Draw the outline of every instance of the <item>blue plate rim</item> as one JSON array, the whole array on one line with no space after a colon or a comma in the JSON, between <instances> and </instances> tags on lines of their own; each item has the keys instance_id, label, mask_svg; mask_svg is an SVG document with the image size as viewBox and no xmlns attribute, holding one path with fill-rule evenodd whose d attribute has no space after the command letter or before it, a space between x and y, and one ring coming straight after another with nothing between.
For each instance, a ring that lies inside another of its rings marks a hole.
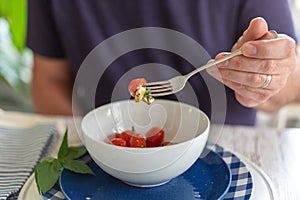
<instances>
[{"instance_id":1,"label":"blue plate rim","mask_svg":"<svg viewBox=\"0 0 300 200\"><path fill-rule=\"evenodd\" d=\"M207 155L211 153L218 157L221 160L222 164L226 166L227 172L229 174L229 178L228 183L226 188L223 192L218 198L217 200L221 200L224 199L224 198L228 192L231 186L232 180L232 173L229 166L228 165L220 154L208 148L206 148L204 149L209 151L209 153ZM61 191L64 195L66 198L66 199L70 200L73 199L69 197L62 187L62 175L65 170L67 170L68 169L63 169L63 170L60 177L59 178L59 186ZM202 159L201 156L200 156L191 167L199 160ZM92 160L87 163L91 162L95 162L91 159ZM183 175L185 173L181 174L178 177ZM98 167L102 170L99 166ZM188 168L187 172L189 170ZM175 176L174 180L176 178ZM104 173L106 173L105 171Z\"/></svg>"},{"instance_id":2,"label":"blue plate rim","mask_svg":"<svg viewBox=\"0 0 300 200\"><path fill-rule=\"evenodd\" d=\"M229 190L231 186L232 180L232 173L230 168L220 154L217 153L210 149L208 149L209 151L214 153L214 154L220 158L224 165L225 163L226 167L227 171L228 169L229 175L229 181L227 187L223 193L218 199L218 200L222 200L225 197ZM197 158L200 159L200 158L201 157Z\"/></svg>"}]
</instances>

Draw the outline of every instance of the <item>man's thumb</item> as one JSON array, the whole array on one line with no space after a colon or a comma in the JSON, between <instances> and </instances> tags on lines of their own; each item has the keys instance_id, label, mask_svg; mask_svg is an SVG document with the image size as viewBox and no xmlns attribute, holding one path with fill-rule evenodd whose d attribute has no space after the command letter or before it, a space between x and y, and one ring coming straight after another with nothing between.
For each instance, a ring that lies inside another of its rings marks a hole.
<instances>
[{"instance_id":1,"label":"man's thumb","mask_svg":"<svg viewBox=\"0 0 300 200\"><path fill-rule=\"evenodd\" d=\"M251 21L246 31L244 32L243 37L244 43L248 41L258 40L259 39L263 37L268 31L268 27L267 23L264 18L258 17L252 20Z\"/></svg>"},{"instance_id":2,"label":"man's thumb","mask_svg":"<svg viewBox=\"0 0 300 200\"><path fill-rule=\"evenodd\" d=\"M249 41L253 41L256 40L261 39L266 36L266 35L268 32L268 26L266 21L262 17L259 17L255 18L250 22L248 27L244 32L243 34L234 46L233 45L232 51L233 51L239 48L245 43Z\"/></svg>"}]
</instances>

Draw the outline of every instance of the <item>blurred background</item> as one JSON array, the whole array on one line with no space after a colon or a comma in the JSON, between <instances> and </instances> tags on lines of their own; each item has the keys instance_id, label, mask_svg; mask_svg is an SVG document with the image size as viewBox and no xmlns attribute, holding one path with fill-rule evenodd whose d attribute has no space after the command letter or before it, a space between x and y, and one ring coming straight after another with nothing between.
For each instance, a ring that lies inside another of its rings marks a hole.
<instances>
[{"instance_id":1,"label":"blurred background","mask_svg":"<svg viewBox=\"0 0 300 200\"><path fill-rule=\"evenodd\" d=\"M25 47L26 27L26 0L0 0L0 108L4 110L20 111L33 112L33 108L30 95L31 67L32 69L32 54L30 50Z\"/></svg>"},{"instance_id":2,"label":"blurred background","mask_svg":"<svg viewBox=\"0 0 300 200\"><path fill-rule=\"evenodd\" d=\"M0 0L0 109L12 111L34 112L30 92L30 87L32 63L32 53L29 49L25 47L26 27L26 0ZM258 126L274 126L279 128L284 127L300 127L300 103L294 103L296 104L289 105L285 107L278 112L270 114L271 113L258 113ZM291 5L298 35L300 40L300 0L291 0Z\"/></svg>"}]
</instances>

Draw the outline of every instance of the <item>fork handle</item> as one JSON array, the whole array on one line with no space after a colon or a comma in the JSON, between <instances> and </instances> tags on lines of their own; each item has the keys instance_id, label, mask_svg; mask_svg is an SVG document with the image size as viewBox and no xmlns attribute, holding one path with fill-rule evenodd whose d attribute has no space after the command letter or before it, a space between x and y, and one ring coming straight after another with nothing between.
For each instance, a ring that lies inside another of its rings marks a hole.
<instances>
[{"instance_id":1,"label":"fork handle","mask_svg":"<svg viewBox=\"0 0 300 200\"><path fill-rule=\"evenodd\" d=\"M235 51L230 54L219 59L215 60L212 62L210 62L196 69L185 75L185 78L188 79L192 76L197 73L214 65L218 64L234 57L240 55L242 55L242 53L241 49L239 49Z\"/></svg>"}]
</instances>

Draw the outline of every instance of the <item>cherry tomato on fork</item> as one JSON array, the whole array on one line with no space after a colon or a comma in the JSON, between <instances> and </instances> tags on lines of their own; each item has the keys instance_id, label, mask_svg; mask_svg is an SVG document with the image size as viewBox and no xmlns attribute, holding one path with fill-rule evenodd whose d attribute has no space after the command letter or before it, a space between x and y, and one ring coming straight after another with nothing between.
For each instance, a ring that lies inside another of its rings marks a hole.
<instances>
[{"instance_id":1,"label":"cherry tomato on fork","mask_svg":"<svg viewBox=\"0 0 300 200\"><path fill-rule=\"evenodd\" d=\"M138 88L138 87L143 86L147 85L146 84L146 80L143 78L138 78L133 80L129 83L128 88L129 93L130 91L131 96L133 96L134 97Z\"/></svg>"},{"instance_id":2,"label":"cherry tomato on fork","mask_svg":"<svg viewBox=\"0 0 300 200\"><path fill-rule=\"evenodd\" d=\"M157 127L154 127L150 129L146 134L146 143L147 147L157 147L161 145L162 145L164 138L164 132L161 128Z\"/></svg>"}]
</instances>

